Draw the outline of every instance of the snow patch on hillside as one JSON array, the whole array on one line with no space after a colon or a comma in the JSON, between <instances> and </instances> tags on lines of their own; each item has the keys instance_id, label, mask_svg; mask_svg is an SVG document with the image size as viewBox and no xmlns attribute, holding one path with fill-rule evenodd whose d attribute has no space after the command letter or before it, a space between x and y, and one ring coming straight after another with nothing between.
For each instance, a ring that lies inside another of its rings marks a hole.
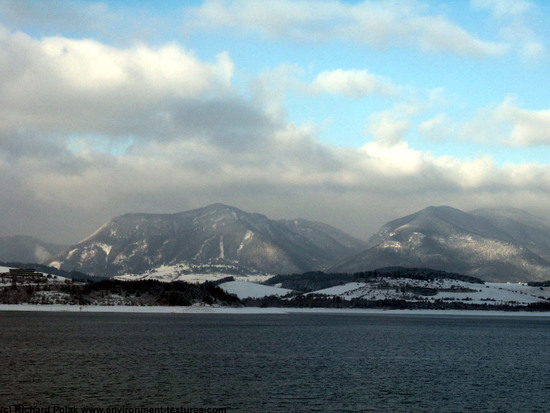
<instances>
[{"instance_id":1,"label":"snow patch on hillside","mask_svg":"<svg viewBox=\"0 0 550 413\"><path fill-rule=\"evenodd\" d=\"M219 242L219 246L220 252L219 257L220 259L224 259L225 257L224 247L223 240L223 235L220 235Z\"/></svg>"},{"instance_id":2,"label":"snow patch on hillside","mask_svg":"<svg viewBox=\"0 0 550 413\"><path fill-rule=\"evenodd\" d=\"M237 250L237 253L241 253L240 252L246 243L250 242L254 236L254 234L251 230L247 230Z\"/></svg>"},{"instance_id":3,"label":"snow patch on hillside","mask_svg":"<svg viewBox=\"0 0 550 413\"><path fill-rule=\"evenodd\" d=\"M61 267L61 262L59 261L53 261L49 263L49 267L50 266L59 270Z\"/></svg>"},{"instance_id":4,"label":"snow patch on hillside","mask_svg":"<svg viewBox=\"0 0 550 413\"><path fill-rule=\"evenodd\" d=\"M104 243L94 243L93 245L103 250L107 256L108 256L112 248L112 246Z\"/></svg>"},{"instance_id":5,"label":"snow patch on hillside","mask_svg":"<svg viewBox=\"0 0 550 413\"><path fill-rule=\"evenodd\" d=\"M80 255L80 261L83 262L90 260L97 256L97 255L101 250L108 257L111 250L112 246L103 243L95 242L86 246L81 250ZM75 252L69 252L72 256Z\"/></svg>"},{"instance_id":6,"label":"snow patch on hillside","mask_svg":"<svg viewBox=\"0 0 550 413\"><path fill-rule=\"evenodd\" d=\"M240 299L249 298L260 298L274 295L279 296L283 296L293 291L291 290L282 288L263 285L245 281L231 281L218 285L228 293L237 295Z\"/></svg>"}]
</instances>

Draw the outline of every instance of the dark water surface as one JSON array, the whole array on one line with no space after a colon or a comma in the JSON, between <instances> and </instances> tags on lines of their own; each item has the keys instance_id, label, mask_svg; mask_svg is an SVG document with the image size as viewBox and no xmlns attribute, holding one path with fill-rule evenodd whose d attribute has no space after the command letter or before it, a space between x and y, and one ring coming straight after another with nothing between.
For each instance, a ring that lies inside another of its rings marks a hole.
<instances>
[{"instance_id":1,"label":"dark water surface","mask_svg":"<svg viewBox=\"0 0 550 413\"><path fill-rule=\"evenodd\" d=\"M416 315L299 314L281 315L72 313L42 313L0 312L0 407L23 403L32 406L68 405L82 407L154 407L159 406L228 407L228 412L372 411L377 412L550 412L550 318Z\"/></svg>"}]
</instances>

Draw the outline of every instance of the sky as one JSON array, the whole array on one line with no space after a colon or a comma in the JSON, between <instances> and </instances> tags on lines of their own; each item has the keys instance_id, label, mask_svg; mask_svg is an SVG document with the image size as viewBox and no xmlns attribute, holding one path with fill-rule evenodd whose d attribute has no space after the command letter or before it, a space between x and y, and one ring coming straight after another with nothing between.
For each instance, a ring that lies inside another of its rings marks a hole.
<instances>
[{"instance_id":1,"label":"sky","mask_svg":"<svg viewBox=\"0 0 550 413\"><path fill-rule=\"evenodd\" d=\"M174 1L0 0L0 236L23 234L62 244L75 244L115 216L133 212L174 213L220 202L273 218L303 218L326 222L365 240L388 221L432 205L448 205L467 211L479 208L515 207L547 219L550 205L550 24L550 2L513 0L406 1L296 0L234 0Z\"/></svg>"}]
</instances>

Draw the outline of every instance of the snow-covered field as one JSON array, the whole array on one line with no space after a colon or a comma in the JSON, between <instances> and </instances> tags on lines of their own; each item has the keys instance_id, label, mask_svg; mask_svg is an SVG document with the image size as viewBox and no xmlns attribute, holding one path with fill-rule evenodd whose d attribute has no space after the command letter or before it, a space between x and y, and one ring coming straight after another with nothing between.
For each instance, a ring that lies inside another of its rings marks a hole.
<instances>
[{"instance_id":1,"label":"snow-covered field","mask_svg":"<svg viewBox=\"0 0 550 413\"><path fill-rule=\"evenodd\" d=\"M279 296L283 296L293 291L292 290L276 287L268 286L246 281L231 281L218 285L228 293L237 295L240 299L249 298L260 298L273 295Z\"/></svg>"},{"instance_id":2,"label":"snow-covered field","mask_svg":"<svg viewBox=\"0 0 550 413\"><path fill-rule=\"evenodd\" d=\"M474 304L501 304L505 303L512 304L528 304L543 301L550 300L550 288L531 287L523 284L493 283L477 284L450 279L430 281L416 280L403 278L399 279L384 278L376 281L367 283L361 282L354 282L316 291L309 294L321 294L329 296L338 296L347 300L358 298L373 300L395 299L418 300L429 300L464 301ZM436 295L421 295L410 288L429 288L438 290Z\"/></svg>"},{"instance_id":3,"label":"snow-covered field","mask_svg":"<svg viewBox=\"0 0 550 413\"><path fill-rule=\"evenodd\" d=\"M228 271L228 267L223 265L213 266L208 266L208 271L201 272L199 266L194 266L192 273L190 265L178 264L176 265L164 265L143 274L127 274L114 277L121 280L143 280L152 279L164 282L183 281L191 283L202 283L208 281L215 281L232 276L236 280L246 280L254 282L262 282L274 276L268 274L254 275L236 275L230 271Z\"/></svg>"}]
</instances>

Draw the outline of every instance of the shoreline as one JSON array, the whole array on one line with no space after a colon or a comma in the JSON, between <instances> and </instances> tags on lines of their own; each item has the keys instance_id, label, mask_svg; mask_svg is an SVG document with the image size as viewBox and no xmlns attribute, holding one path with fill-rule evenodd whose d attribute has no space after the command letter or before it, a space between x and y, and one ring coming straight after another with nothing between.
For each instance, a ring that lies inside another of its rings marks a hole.
<instances>
[{"instance_id":1,"label":"shoreline","mask_svg":"<svg viewBox=\"0 0 550 413\"><path fill-rule=\"evenodd\" d=\"M0 312L65 312L88 313L127 313L150 314L239 314L243 315L280 314L337 314L360 315L428 315L459 316L489 316L512 317L545 317L550 318L550 312L514 311L482 310L434 310L422 309L418 310L396 309L343 309L321 308L289 308L269 307L265 308L255 307L222 307L202 305L194 305L187 307L163 306L106 306L88 305L84 306L55 304L0 304Z\"/></svg>"}]
</instances>

